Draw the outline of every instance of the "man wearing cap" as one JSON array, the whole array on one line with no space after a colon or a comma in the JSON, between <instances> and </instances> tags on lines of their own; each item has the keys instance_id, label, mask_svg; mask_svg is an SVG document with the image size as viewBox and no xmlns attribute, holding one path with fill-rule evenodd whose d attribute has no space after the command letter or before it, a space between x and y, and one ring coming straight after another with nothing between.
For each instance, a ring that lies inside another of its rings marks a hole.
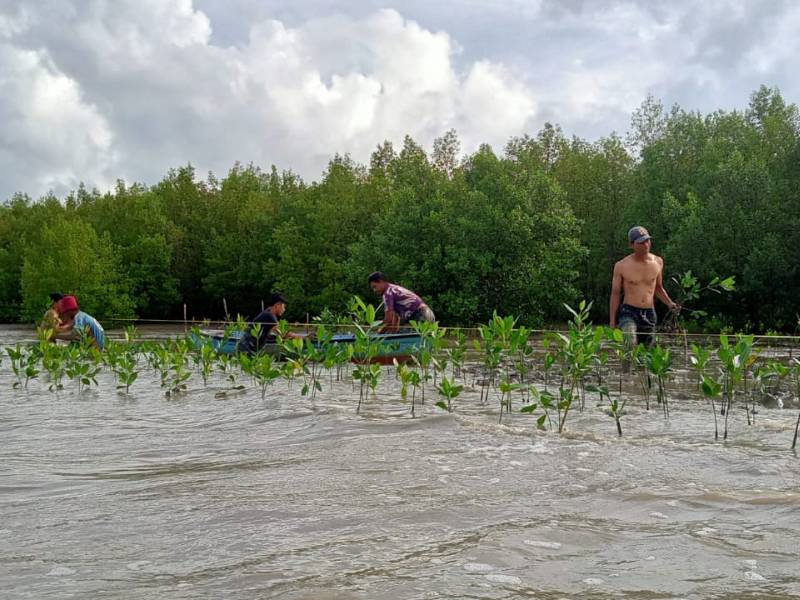
<instances>
[{"instance_id":1,"label":"man wearing cap","mask_svg":"<svg viewBox=\"0 0 800 600\"><path fill-rule=\"evenodd\" d=\"M78 302L76 297L68 295L63 297L56 305L56 309L64 324L56 330L56 335L59 337L69 332L78 332L81 336L90 338L95 347L101 350L106 346L106 340L103 328L95 318L80 310Z\"/></svg>"},{"instance_id":2,"label":"man wearing cap","mask_svg":"<svg viewBox=\"0 0 800 600\"><path fill-rule=\"evenodd\" d=\"M655 298L660 299L671 311L679 310L679 306L671 300L663 285L663 258L650 253L651 237L648 231L642 226L635 226L628 231L628 238L632 253L615 264L613 273L612 286L609 309L610 313L610 324L612 328L618 327L629 335L629 339L635 344L642 343L649 346L653 343L657 319L655 308ZM623 296L624 302L620 303Z\"/></svg>"},{"instance_id":3,"label":"man wearing cap","mask_svg":"<svg viewBox=\"0 0 800 600\"><path fill-rule=\"evenodd\" d=\"M274 328L278 325L278 321L285 311L289 300L281 293L276 292L271 295L269 305L253 319L253 323L262 325L258 331L253 328L248 329L240 341L237 347L238 351L252 354L263 350L265 346L276 343L276 337L273 332ZM290 339L297 337L301 337L296 334L289 332L286 337Z\"/></svg>"},{"instance_id":4,"label":"man wearing cap","mask_svg":"<svg viewBox=\"0 0 800 600\"><path fill-rule=\"evenodd\" d=\"M368 276L368 282L373 292L382 295L385 313L383 331L398 331L401 325L407 325L410 321L423 322L434 322L436 318L433 312L417 294L399 285L390 282L382 272L374 272Z\"/></svg>"}]
</instances>

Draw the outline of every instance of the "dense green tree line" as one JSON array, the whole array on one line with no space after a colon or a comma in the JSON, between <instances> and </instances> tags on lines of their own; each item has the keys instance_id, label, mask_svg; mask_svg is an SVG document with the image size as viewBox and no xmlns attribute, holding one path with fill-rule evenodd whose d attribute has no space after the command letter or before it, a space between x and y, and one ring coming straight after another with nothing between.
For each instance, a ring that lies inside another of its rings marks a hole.
<instances>
[{"instance_id":1,"label":"dense green tree line","mask_svg":"<svg viewBox=\"0 0 800 600\"><path fill-rule=\"evenodd\" d=\"M29 321L40 317L50 291L77 292L87 310L101 317L176 318L186 302L190 316L222 317L224 297L230 313L254 316L271 290L280 289L292 299L288 315L299 319L327 308L341 312L352 294L367 295L366 274L378 269L424 296L446 324L467 324L487 320L493 310L520 315L529 324L538 325L563 318L563 304L581 296L596 300L595 320L604 320L613 263L627 253L626 232L633 223L647 226L654 238L654 252L665 256L668 278L690 269L702 280L735 274L738 291L697 304L713 314L712 324L741 328L792 330L797 326L800 279L793 251L800 242L800 119L796 105L786 103L777 90L762 87L752 95L747 110L704 115L674 107L668 110L651 97L633 114L631 131L625 139L612 135L594 142L566 137L558 127L547 124L537 135L511 138L501 154L486 145L460 160L459 141L452 130L436 141L429 155L409 137L398 150L387 141L377 147L367 166L336 155L318 182L306 183L293 173L236 164L224 179L199 180L191 166L173 170L154 187L119 182L115 190L105 194L80 188L64 200L50 196L34 201L20 193L0 206L0 321Z\"/></svg>"}]
</instances>

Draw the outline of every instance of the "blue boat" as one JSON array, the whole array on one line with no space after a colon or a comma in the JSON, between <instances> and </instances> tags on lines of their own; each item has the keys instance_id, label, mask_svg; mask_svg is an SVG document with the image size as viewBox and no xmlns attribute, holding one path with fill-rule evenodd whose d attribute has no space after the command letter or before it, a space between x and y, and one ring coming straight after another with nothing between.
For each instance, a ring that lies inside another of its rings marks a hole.
<instances>
[{"instance_id":1,"label":"blue boat","mask_svg":"<svg viewBox=\"0 0 800 600\"><path fill-rule=\"evenodd\" d=\"M395 358L400 362L408 360L423 347L423 341L421 336L414 332L402 332L400 333L386 333L374 334L371 338L378 345L372 361L384 364L391 364ZM223 332L215 331L201 331L200 334L191 333L190 338L196 349L210 343L213 349L222 354L235 354L240 340L244 336L243 332L233 332L226 336ZM354 344L356 340L356 335L349 333L334 334L330 340L330 344ZM276 356L280 355L280 348L278 344L272 343L263 346L261 351ZM321 343L314 340L315 347L320 347ZM357 355L353 360L358 360Z\"/></svg>"}]
</instances>

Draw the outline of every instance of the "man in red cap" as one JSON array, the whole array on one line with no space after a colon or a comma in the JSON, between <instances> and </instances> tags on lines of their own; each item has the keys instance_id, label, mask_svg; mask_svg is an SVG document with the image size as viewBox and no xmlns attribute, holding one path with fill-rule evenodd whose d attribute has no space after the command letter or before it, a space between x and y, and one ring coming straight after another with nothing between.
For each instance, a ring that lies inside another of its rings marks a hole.
<instances>
[{"instance_id":1,"label":"man in red cap","mask_svg":"<svg viewBox=\"0 0 800 600\"><path fill-rule=\"evenodd\" d=\"M89 337L97 348L101 350L104 349L106 342L104 331L102 327L96 319L84 312L80 310L78 302L75 296L68 295L63 297L57 304L57 311L65 325L57 329L57 335L60 336L69 331L74 331L79 333L80 335Z\"/></svg>"},{"instance_id":2,"label":"man in red cap","mask_svg":"<svg viewBox=\"0 0 800 600\"><path fill-rule=\"evenodd\" d=\"M649 345L653 344L656 326L655 298L657 297L673 311L680 308L669 296L663 285L663 274L664 262L662 258L650 253L651 245L651 236L643 226L635 226L628 231L628 238L632 254L617 262L614 267L610 303L610 324L612 328L618 327L628 334L628 338L633 344L642 343ZM621 295L625 297L621 305Z\"/></svg>"}]
</instances>

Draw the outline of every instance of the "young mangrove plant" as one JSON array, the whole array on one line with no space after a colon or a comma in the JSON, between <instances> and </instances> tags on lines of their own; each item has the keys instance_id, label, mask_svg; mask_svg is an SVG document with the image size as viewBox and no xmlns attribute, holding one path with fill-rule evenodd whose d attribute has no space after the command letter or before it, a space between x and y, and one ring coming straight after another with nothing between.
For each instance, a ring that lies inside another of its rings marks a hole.
<instances>
[{"instance_id":1,"label":"young mangrove plant","mask_svg":"<svg viewBox=\"0 0 800 600\"><path fill-rule=\"evenodd\" d=\"M714 277L708 284L704 285L688 270L679 277L671 277L672 281L676 284L677 288L672 297L680 307L679 311L670 312L661 325L662 331L683 331L685 348L688 352L688 344L686 344L686 328L682 322L681 314L689 314L694 321L707 316L705 311L692 309L687 306L699 298L704 292L719 293L735 291L735 276L723 277Z\"/></svg>"},{"instance_id":2,"label":"young mangrove plant","mask_svg":"<svg viewBox=\"0 0 800 600\"><path fill-rule=\"evenodd\" d=\"M83 337L79 344L72 344L65 349L66 361L65 373L72 380L76 381L79 394L83 388L86 388L93 384L97 385L96 377L100 371L100 356L99 352L93 345L91 341L88 337Z\"/></svg>"},{"instance_id":3,"label":"young mangrove plant","mask_svg":"<svg viewBox=\"0 0 800 600\"><path fill-rule=\"evenodd\" d=\"M282 356L286 358L287 372L291 373L291 378L297 378L302 379L301 396L306 396L310 390L308 379L310 373L309 366L312 357L308 345L311 346L310 339L307 346L305 338L287 338L279 337L278 342L280 346Z\"/></svg>"},{"instance_id":4,"label":"young mangrove plant","mask_svg":"<svg viewBox=\"0 0 800 600\"><path fill-rule=\"evenodd\" d=\"M466 360L467 352L469 347L467 343L466 335L461 331L457 331L455 334L455 342L447 351L452 369L452 375L454 379L460 377L464 378L463 373L463 368Z\"/></svg>"},{"instance_id":5,"label":"young mangrove plant","mask_svg":"<svg viewBox=\"0 0 800 600\"><path fill-rule=\"evenodd\" d=\"M703 380L706 374L711 356L711 350L708 349L697 344L691 344L691 353L689 359L690 364L692 368L696 373L697 377L697 385L698 389L701 389Z\"/></svg>"},{"instance_id":6,"label":"young mangrove plant","mask_svg":"<svg viewBox=\"0 0 800 600\"><path fill-rule=\"evenodd\" d=\"M429 371L432 366L433 370L433 382L435 387L437 382L438 374L443 371L446 365L445 356L442 351L444 337L446 334L446 330L440 327L438 322L421 322L411 321L410 324L415 333L419 335L421 341L416 353L417 361L423 372L423 379L426 381L430 379Z\"/></svg>"},{"instance_id":7,"label":"young mangrove plant","mask_svg":"<svg viewBox=\"0 0 800 600\"><path fill-rule=\"evenodd\" d=\"M713 378L704 375L701 384L701 389L705 397L709 399L714 417L715 441L719 439L717 412L715 402L716 398L720 397L722 388L722 384Z\"/></svg>"},{"instance_id":8,"label":"young mangrove plant","mask_svg":"<svg viewBox=\"0 0 800 600\"><path fill-rule=\"evenodd\" d=\"M648 348L642 344L639 344L630 349L630 358L632 366L636 373L645 401L646 410L650 411L650 401L652 385L648 364L650 352Z\"/></svg>"},{"instance_id":9,"label":"young mangrove plant","mask_svg":"<svg viewBox=\"0 0 800 600\"><path fill-rule=\"evenodd\" d=\"M138 367L138 362L135 349L128 347L121 355L116 365L115 373L118 383L118 389L125 388L125 395L129 394L130 387L137 379L139 374Z\"/></svg>"},{"instance_id":10,"label":"young mangrove plant","mask_svg":"<svg viewBox=\"0 0 800 600\"><path fill-rule=\"evenodd\" d=\"M558 421L558 432L562 433L566 424L568 415L573 405L575 397L584 390L584 379L590 371L595 359L598 344L594 329L588 324L589 312L592 304L580 301L577 311L565 305L573 317L569 324L567 333L555 333L552 338L556 344L557 350L557 356L561 366L561 378L559 388L559 397L556 405Z\"/></svg>"},{"instance_id":11,"label":"young mangrove plant","mask_svg":"<svg viewBox=\"0 0 800 600\"><path fill-rule=\"evenodd\" d=\"M720 337L720 346L717 353L721 363L722 375L722 392L723 396L722 411L724 418L723 440L727 440L728 430L728 418L733 406L738 383L742 381L747 362L747 358L752 350L752 336L739 336L735 345L731 345L727 335L723 334ZM750 425L749 408L746 404L745 408L748 412L748 423Z\"/></svg>"},{"instance_id":12,"label":"young mangrove plant","mask_svg":"<svg viewBox=\"0 0 800 600\"><path fill-rule=\"evenodd\" d=\"M261 390L261 398L265 399L267 390L274 382L278 378L281 376L281 371L274 365L274 361L272 356L266 353L263 353L253 356L250 365L252 370L252 374Z\"/></svg>"},{"instance_id":13,"label":"young mangrove plant","mask_svg":"<svg viewBox=\"0 0 800 600\"><path fill-rule=\"evenodd\" d=\"M661 406L665 419L669 419L669 400L667 392L666 381L671 370L672 358L670 350L659 346L654 346L646 355L646 362L649 373L653 375L657 384L657 401Z\"/></svg>"},{"instance_id":14,"label":"young mangrove plant","mask_svg":"<svg viewBox=\"0 0 800 600\"><path fill-rule=\"evenodd\" d=\"M795 389L795 398L800 402L800 360L794 357L793 361L794 363L791 370ZM798 430L800 430L800 413L798 413L791 449L795 450L798 438Z\"/></svg>"},{"instance_id":15,"label":"young mangrove plant","mask_svg":"<svg viewBox=\"0 0 800 600\"><path fill-rule=\"evenodd\" d=\"M537 408L541 407L543 413L538 416L536 421L538 430L547 431L546 423L552 431L553 425L550 416L550 411L555 410L556 400L549 391L539 391L534 385L529 385L528 396L530 403L521 407L520 412L528 414L535 414Z\"/></svg>"},{"instance_id":16,"label":"young mangrove plant","mask_svg":"<svg viewBox=\"0 0 800 600\"><path fill-rule=\"evenodd\" d=\"M531 330L523 326L513 329L509 342L514 368L517 374L520 387L527 394L528 388L527 384L528 375L532 369L532 359L534 352L533 346L529 343L531 335Z\"/></svg>"},{"instance_id":17,"label":"young mangrove plant","mask_svg":"<svg viewBox=\"0 0 800 600\"><path fill-rule=\"evenodd\" d=\"M13 388L17 388L21 386L23 382L23 377L24 371L23 362L26 356L26 351L17 343L15 347L6 347L6 352L11 362L11 368L17 380L13 385Z\"/></svg>"},{"instance_id":18,"label":"young mangrove plant","mask_svg":"<svg viewBox=\"0 0 800 600\"><path fill-rule=\"evenodd\" d=\"M503 359L504 342L502 338L504 329L509 337L514 326L514 317L500 317L495 311L488 325L482 325L477 329L481 340L474 340L473 344L476 350L483 353L483 378L481 382L481 405L489 399L489 391L494 382ZM509 329L507 325L506 319L513 319Z\"/></svg>"},{"instance_id":19,"label":"young mangrove plant","mask_svg":"<svg viewBox=\"0 0 800 600\"><path fill-rule=\"evenodd\" d=\"M616 359L619 365L618 376L618 396L622 399L623 389L623 373L627 364L630 364L630 357L629 348L626 343L624 333L618 328L604 327L603 332L607 346Z\"/></svg>"},{"instance_id":20,"label":"young mangrove plant","mask_svg":"<svg viewBox=\"0 0 800 600\"><path fill-rule=\"evenodd\" d=\"M374 397L380 379L381 371L381 365L376 363L360 363L354 370L352 376L354 380L359 381L360 385L359 397L356 414L360 414L361 405L370 391Z\"/></svg>"},{"instance_id":21,"label":"young mangrove plant","mask_svg":"<svg viewBox=\"0 0 800 600\"><path fill-rule=\"evenodd\" d=\"M192 358L196 367L200 372L204 387L207 387L208 381L213 373L217 357L217 353L208 337L203 335L199 327L193 327L190 334L190 339L196 340L200 340L200 344ZM259 328L261 324L256 324Z\"/></svg>"},{"instance_id":22,"label":"young mangrove plant","mask_svg":"<svg viewBox=\"0 0 800 600\"><path fill-rule=\"evenodd\" d=\"M420 386L421 380L419 372L411 368L406 363L399 363L395 358L393 362L395 366L398 379L400 380L401 386L400 394L403 401L407 401L409 385L412 389L411 396L411 415L415 418L415 401L416 389Z\"/></svg>"},{"instance_id":23,"label":"young mangrove plant","mask_svg":"<svg viewBox=\"0 0 800 600\"><path fill-rule=\"evenodd\" d=\"M168 388L166 392L166 396L171 396L184 391L188 388L188 381L191 377L191 371L188 367L188 343L184 340L176 340L173 344L171 352L168 351L169 355L168 363L169 367L168 374Z\"/></svg>"},{"instance_id":24,"label":"young mangrove plant","mask_svg":"<svg viewBox=\"0 0 800 600\"><path fill-rule=\"evenodd\" d=\"M462 391L464 386L453 383L447 377L443 377L440 384L436 387L438 395L443 399L436 403L437 407L449 412L453 412L453 400L459 396Z\"/></svg>"},{"instance_id":25,"label":"young mangrove plant","mask_svg":"<svg viewBox=\"0 0 800 600\"><path fill-rule=\"evenodd\" d=\"M361 406L368 390L375 392L381 375L381 369L379 364L374 364L373 360L379 353L380 341L376 340L374 334L382 323L377 318L377 309L373 305L365 303L362 299L356 296L351 300L350 309L353 319L355 339L353 346L353 354L356 358L356 366L352 375L354 381L359 381L360 385L357 411L359 415Z\"/></svg>"}]
</instances>

